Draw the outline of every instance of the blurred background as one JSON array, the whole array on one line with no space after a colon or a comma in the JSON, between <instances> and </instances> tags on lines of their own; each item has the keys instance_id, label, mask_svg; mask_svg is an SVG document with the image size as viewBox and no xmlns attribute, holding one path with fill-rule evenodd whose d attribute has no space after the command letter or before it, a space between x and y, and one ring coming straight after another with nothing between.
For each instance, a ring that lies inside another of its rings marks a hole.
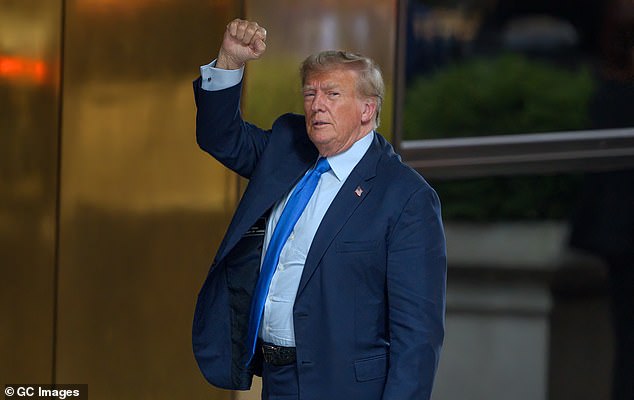
<instances>
[{"instance_id":1,"label":"blurred background","mask_svg":"<svg viewBox=\"0 0 634 400\"><path fill-rule=\"evenodd\" d=\"M238 16L255 20L268 29L268 49L264 58L246 68L243 106L245 117L267 129L280 113L302 109L297 65L308 53L338 47L365 53L382 65L387 90L379 132L391 140L406 162L420 171L440 193L447 233L449 262L447 335L434 391L434 399L634 399L634 295L634 6L630 0L311 0L307 1L201 0L0 0L0 383L87 383L91 399L259 399L257 383L252 392L236 393L211 388L198 371L191 349L190 330L196 296L245 184L196 147L192 85L200 66L215 58L226 23Z\"/></svg>"}]
</instances>

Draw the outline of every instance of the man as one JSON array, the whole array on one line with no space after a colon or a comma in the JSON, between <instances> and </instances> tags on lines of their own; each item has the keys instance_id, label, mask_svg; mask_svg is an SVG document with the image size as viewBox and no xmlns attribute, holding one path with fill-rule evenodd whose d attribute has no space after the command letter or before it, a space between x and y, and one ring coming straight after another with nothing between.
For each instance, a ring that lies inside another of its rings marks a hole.
<instances>
[{"instance_id":1,"label":"man","mask_svg":"<svg viewBox=\"0 0 634 400\"><path fill-rule=\"evenodd\" d=\"M439 202L435 192L415 171L402 164L387 141L376 132L384 85L378 68L367 58L345 52L324 52L307 58L301 66L305 116L286 114L276 120L271 130L265 131L243 121L239 111L242 70L246 62L260 58L266 49L266 31L255 22L235 20L228 24L216 62L201 68L201 77L194 82L197 116L197 139L200 146L229 168L250 180L198 298L193 327L194 353L203 374L213 385L230 389L249 389L254 372L263 376L262 399L397 399L429 399L444 333L446 254Z\"/></svg>"}]
</instances>

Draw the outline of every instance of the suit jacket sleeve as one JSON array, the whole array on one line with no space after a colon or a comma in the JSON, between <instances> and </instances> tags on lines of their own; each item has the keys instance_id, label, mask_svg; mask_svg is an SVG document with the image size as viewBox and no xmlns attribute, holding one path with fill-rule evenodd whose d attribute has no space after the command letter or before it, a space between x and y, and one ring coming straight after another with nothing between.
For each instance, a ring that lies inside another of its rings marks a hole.
<instances>
[{"instance_id":1,"label":"suit jacket sleeve","mask_svg":"<svg viewBox=\"0 0 634 400\"><path fill-rule=\"evenodd\" d=\"M199 146L227 167L245 178L250 178L254 171L260 157L269 141L270 133L242 120L240 109L240 96L242 84L218 91L208 91L201 88L201 77L193 82L195 101L197 107L196 124L196 136Z\"/></svg>"},{"instance_id":2,"label":"suit jacket sleeve","mask_svg":"<svg viewBox=\"0 0 634 400\"><path fill-rule=\"evenodd\" d=\"M412 194L401 214L388 240L387 281L388 305L389 309L390 355L389 368L383 400L427 399L431 397L432 385L437 367L444 334L444 325L446 274L446 256L445 239L441 220L440 205L437 195L428 185Z\"/></svg>"}]
</instances>

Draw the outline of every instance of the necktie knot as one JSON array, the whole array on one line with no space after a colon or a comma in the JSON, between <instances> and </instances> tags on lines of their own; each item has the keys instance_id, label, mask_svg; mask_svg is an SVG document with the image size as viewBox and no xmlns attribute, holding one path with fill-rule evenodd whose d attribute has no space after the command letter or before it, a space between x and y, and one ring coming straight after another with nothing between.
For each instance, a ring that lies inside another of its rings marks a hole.
<instances>
[{"instance_id":1,"label":"necktie knot","mask_svg":"<svg viewBox=\"0 0 634 400\"><path fill-rule=\"evenodd\" d=\"M319 173L320 175L327 171L331 169L331 168L327 160L327 158L321 157L320 157L315 167L315 171Z\"/></svg>"}]
</instances>

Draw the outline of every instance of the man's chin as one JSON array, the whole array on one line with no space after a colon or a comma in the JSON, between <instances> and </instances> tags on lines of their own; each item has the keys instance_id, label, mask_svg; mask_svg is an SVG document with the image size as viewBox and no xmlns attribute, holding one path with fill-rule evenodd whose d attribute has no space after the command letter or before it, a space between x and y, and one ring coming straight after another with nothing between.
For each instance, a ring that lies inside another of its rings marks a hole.
<instances>
[{"instance_id":1,"label":"man's chin","mask_svg":"<svg viewBox=\"0 0 634 400\"><path fill-rule=\"evenodd\" d=\"M308 131L308 135L310 140L317 146L323 145L327 145L332 139L332 134L326 129L312 129Z\"/></svg>"},{"instance_id":2,"label":"man's chin","mask_svg":"<svg viewBox=\"0 0 634 400\"><path fill-rule=\"evenodd\" d=\"M328 156L332 155L331 152L333 145L332 138L326 138L322 136L318 135L314 136L314 135L309 134L309 138L318 150L321 156Z\"/></svg>"}]
</instances>

